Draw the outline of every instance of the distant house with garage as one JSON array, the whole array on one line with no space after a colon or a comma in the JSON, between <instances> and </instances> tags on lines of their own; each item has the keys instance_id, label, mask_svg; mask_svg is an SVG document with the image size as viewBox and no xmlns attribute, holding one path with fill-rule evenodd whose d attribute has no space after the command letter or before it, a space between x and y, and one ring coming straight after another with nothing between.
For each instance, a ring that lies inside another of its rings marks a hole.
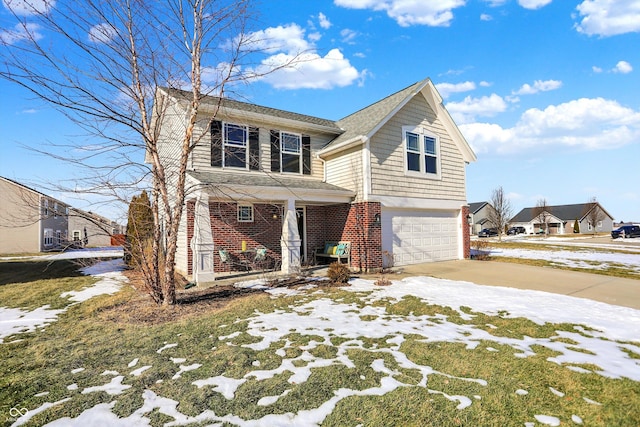
<instances>
[{"instance_id":1,"label":"distant house with garage","mask_svg":"<svg viewBox=\"0 0 640 427\"><path fill-rule=\"evenodd\" d=\"M240 260L257 248L264 251L275 267L285 272L295 271L303 263L313 262L313 252L327 250L327 242L350 242L350 268L369 271L393 264L397 266L433 261L461 259L469 256L468 207L466 197L466 165L477 160L475 154L444 107L440 96L431 80L425 79L390 95L342 119L335 121L213 96L204 97L197 123L197 133L203 136L190 156L187 175L188 195L178 237L176 270L195 281L213 281L217 273L235 270L234 258ZM158 89L155 106L165 110L155 112L161 131L160 156L167 161L175 158L190 106L188 93L170 89ZM168 169L169 178L177 171Z\"/></svg>"},{"instance_id":2,"label":"distant house with garage","mask_svg":"<svg viewBox=\"0 0 640 427\"><path fill-rule=\"evenodd\" d=\"M0 254L34 253L58 249L68 239L68 215L69 205L20 183L4 177L0 177L0 235Z\"/></svg>"},{"instance_id":3,"label":"distant house with garage","mask_svg":"<svg viewBox=\"0 0 640 427\"><path fill-rule=\"evenodd\" d=\"M75 208L69 208L69 239L76 245L84 247L102 247L112 245L112 237L123 233L122 226L116 222L92 212L85 211Z\"/></svg>"},{"instance_id":4,"label":"distant house with garage","mask_svg":"<svg viewBox=\"0 0 640 427\"><path fill-rule=\"evenodd\" d=\"M476 235L484 228L493 228L496 226L490 221L491 215L495 213L495 209L489 202L483 201L485 202L475 202L469 203L469 223L472 235Z\"/></svg>"},{"instance_id":5,"label":"distant house with garage","mask_svg":"<svg viewBox=\"0 0 640 427\"><path fill-rule=\"evenodd\" d=\"M567 205L547 206L544 210L538 207L534 207L524 208L509 221L510 227L521 226L525 228L527 234L537 234L543 232L550 234L569 234L574 233L574 226L581 233L604 232L608 233L612 231L614 227L614 219L598 202L594 203L571 204Z\"/></svg>"}]
</instances>

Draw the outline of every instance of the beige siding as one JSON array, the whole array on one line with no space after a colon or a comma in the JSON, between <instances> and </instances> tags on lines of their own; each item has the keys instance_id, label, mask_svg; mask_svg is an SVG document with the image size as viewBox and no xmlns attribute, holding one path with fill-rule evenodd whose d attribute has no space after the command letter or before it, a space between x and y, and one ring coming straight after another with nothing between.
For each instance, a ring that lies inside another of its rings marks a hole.
<instances>
[{"instance_id":1,"label":"beige siding","mask_svg":"<svg viewBox=\"0 0 640 427\"><path fill-rule=\"evenodd\" d=\"M175 267L178 272L186 277L188 270L188 248L189 242L187 238L187 218L186 205L181 218L180 225L177 237L177 246L175 262Z\"/></svg>"},{"instance_id":2,"label":"beige siding","mask_svg":"<svg viewBox=\"0 0 640 427\"><path fill-rule=\"evenodd\" d=\"M39 201L40 197L37 193L28 190L0 178L0 197L2 201L0 205L0 254L31 253L40 251Z\"/></svg>"},{"instance_id":3,"label":"beige siding","mask_svg":"<svg viewBox=\"0 0 640 427\"><path fill-rule=\"evenodd\" d=\"M448 134L443 125L421 95L417 95L411 100L372 137L370 142L371 156L372 194L380 196L391 196L457 200L465 200L465 164L461 154ZM439 136L440 144L440 157L441 179L437 180L405 175L405 169L404 148L402 142L402 126L420 126L425 128Z\"/></svg>"},{"instance_id":4,"label":"beige siding","mask_svg":"<svg viewBox=\"0 0 640 427\"><path fill-rule=\"evenodd\" d=\"M218 120L224 121L235 124L256 127L259 129L260 148L260 171L271 172L270 147L270 130L276 130L307 135L311 137L311 177L319 179L323 179L323 162L316 158L315 153L336 136L314 132L298 128L286 127L265 122L252 121L237 117L226 118L218 115ZM202 116L197 123L196 136L198 143L194 149L191 159L190 167L194 170L199 171L205 171L212 170L211 163L211 138L210 131L208 126L211 118ZM247 171L247 173L261 173L254 171ZM234 168L229 170L237 172L239 170Z\"/></svg>"},{"instance_id":5,"label":"beige siding","mask_svg":"<svg viewBox=\"0 0 640 427\"><path fill-rule=\"evenodd\" d=\"M362 189L363 172L362 163L362 150L359 146L351 149L340 152L337 156L332 156L326 160L327 176L327 182L340 187L357 192L356 201L363 200Z\"/></svg>"}]
</instances>

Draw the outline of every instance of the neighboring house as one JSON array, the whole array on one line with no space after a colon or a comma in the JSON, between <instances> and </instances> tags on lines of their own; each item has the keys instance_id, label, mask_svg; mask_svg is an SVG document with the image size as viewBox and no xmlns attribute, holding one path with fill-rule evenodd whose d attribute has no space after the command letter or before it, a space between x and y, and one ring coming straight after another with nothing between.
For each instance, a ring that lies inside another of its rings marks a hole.
<instances>
[{"instance_id":1,"label":"neighboring house","mask_svg":"<svg viewBox=\"0 0 640 427\"><path fill-rule=\"evenodd\" d=\"M545 230L542 218L546 221L549 234L569 234L574 233L574 224L577 220L580 233L603 232L610 232L613 228L614 218L598 203L594 204L590 203L579 204L548 206L545 214L541 214L539 208L533 207L522 209L517 215L513 217L509 223L510 226L524 226L527 234L535 234ZM596 224L592 224L592 220L595 216L589 213L594 209L598 209L601 214Z\"/></svg>"},{"instance_id":2,"label":"neighboring house","mask_svg":"<svg viewBox=\"0 0 640 427\"><path fill-rule=\"evenodd\" d=\"M99 215L74 208L70 208L69 213L69 240L84 247L97 247L110 246L112 241L113 236L122 233L122 227L115 222Z\"/></svg>"},{"instance_id":3,"label":"neighboring house","mask_svg":"<svg viewBox=\"0 0 640 427\"><path fill-rule=\"evenodd\" d=\"M197 123L198 130L206 136L196 146L190 158L187 176L188 196L178 238L176 270L198 282L213 280L216 273L233 270L258 247L266 247L268 259L286 273L295 272L303 262L312 262L315 248L324 248L326 241L349 241L351 246L351 268L370 271L386 266L465 258L469 253L468 207L466 200L466 164L476 160L476 156L443 106L442 99L430 79L424 79L338 121L333 121L216 97L204 97ZM161 143L158 151L161 157L174 159L186 125L189 95L179 91L159 89L156 99L156 117L160 117ZM169 107L161 112L159 105Z\"/></svg>"},{"instance_id":4,"label":"neighboring house","mask_svg":"<svg viewBox=\"0 0 640 427\"><path fill-rule=\"evenodd\" d=\"M0 226L0 254L28 253L54 250L60 247L68 239L68 205L62 202L7 178L0 177Z\"/></svg>"},{"instance_id":5,"label":"neighboring house","mask_svg":"<svg viewBox=\"0 0 640 427\"><path fill-rule=\"evenodd\" d=\"M495 212L495 208L488 202L474 202L469 204L469 223L471 227L471 235L477 235L479 231L485 228L495 228L495 225L490 220L492 212Z\"/></svg>"}]
</instances>

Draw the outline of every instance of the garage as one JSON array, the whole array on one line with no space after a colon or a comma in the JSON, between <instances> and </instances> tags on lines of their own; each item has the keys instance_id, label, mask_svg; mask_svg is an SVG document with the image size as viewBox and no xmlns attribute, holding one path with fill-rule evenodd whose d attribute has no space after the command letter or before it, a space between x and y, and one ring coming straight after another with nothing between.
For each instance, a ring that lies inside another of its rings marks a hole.
<instances>
[{"instance_id":1,"label":"garage","mask_svg":"<svg viewBox=\"0 0 640 427\"><path fill-rule=\"evenodd\" d=\"M383 252L392 253L394 265L399 266L427 262L459 259L458 211L441 211L406 209L386 209L382 208L382 244ZM387 259L384 264L388 264Z\"/></svg>"}]
</instances>

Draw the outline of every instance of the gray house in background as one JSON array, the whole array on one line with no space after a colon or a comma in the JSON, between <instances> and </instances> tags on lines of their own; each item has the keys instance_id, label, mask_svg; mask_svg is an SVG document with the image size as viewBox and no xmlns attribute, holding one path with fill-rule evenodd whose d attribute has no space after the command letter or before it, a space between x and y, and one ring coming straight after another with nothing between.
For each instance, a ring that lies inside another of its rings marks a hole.
<instances>
[{"instance_id":1,"label":"gray house in background","mask_svg":"<svg viewBox=\"0 0 640 427\"><path fill-rule=\"evenodd\" d=\"M0 228L0 254L8 254L42 252L59 248L68 239L68 205L60 201L19 183L4 177L0 177Z\"/></svg>"},{"instance_id":2,"label":"gray house in background","mask_svg":"<svg viewBox=\"0 0 640 427\"><path fill-rule=\"evenodd\" d=\"M115 222L94 213L84 211L74 208L69 208L69 240L84 247L92 247L111 246L111 237L117 234L122 234L122 226Z\"/></svg>"},{"instance_id":3,"label":"gray house in background","mask_svg":"<svg viewBox=\"0 0 640 427\"><path fill-rule=\"evenodd\" d=\"M585 203L579 204L548 206L545 215L549 234L570 234L574 232L574 224L577 220L580 233L607 232L611 232L613 229L614 218L598 203ZM533 207L522 209L517 215L512 218L509 224L511 226L523 226L526 230L526 234L535 234L540 232L540 230L545 228L541 218L544 216L539 213L539 208ZM591 211L597 208L601 213L600 218L595 225L590 222L593 217Z\"/></svg>"},{"instance_id":4,"label":"gray house in background","mask_svg":"<svg viewBox=\"0 0 640 427\"><path fill-rule=\"evenodd\" d=\"M495 211L494 207L488 202L475 202L469 204L469 217L470 230L472 235L476 235L484 228L491 228L495 227L489 219L492 212Z\"/></svg>"}]
</instances>

